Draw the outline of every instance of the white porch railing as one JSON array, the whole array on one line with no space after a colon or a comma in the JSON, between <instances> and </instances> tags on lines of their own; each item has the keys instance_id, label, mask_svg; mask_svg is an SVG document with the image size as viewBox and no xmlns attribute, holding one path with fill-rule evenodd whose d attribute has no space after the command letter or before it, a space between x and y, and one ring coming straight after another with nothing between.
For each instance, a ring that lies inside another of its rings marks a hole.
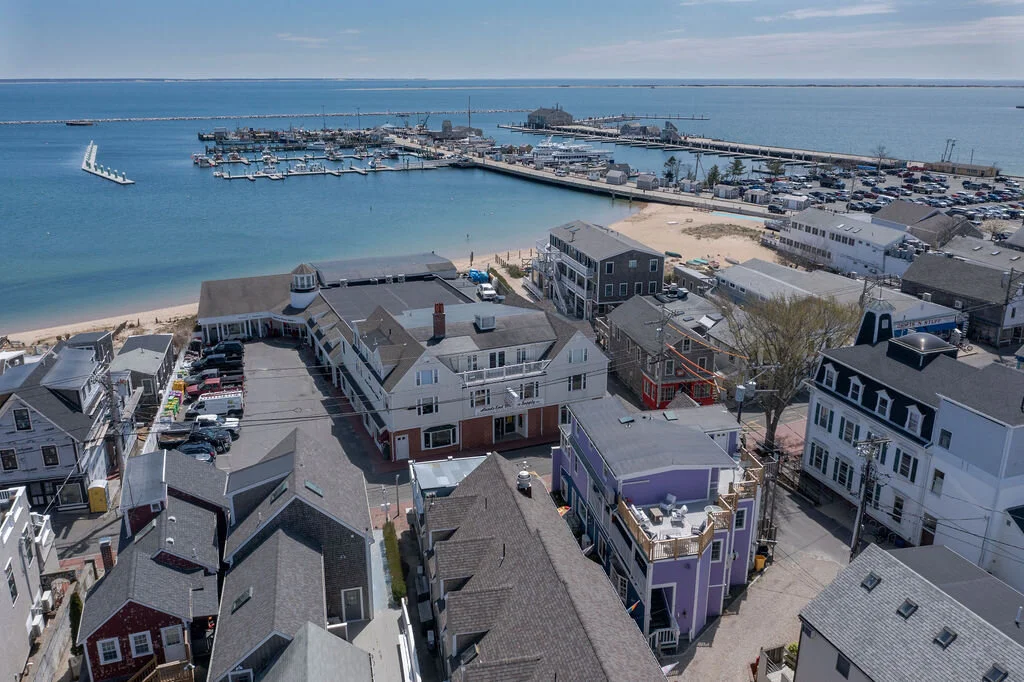
<instances>
[{"instance_id":1,"label":"white porch railing","mask_svg":"<svg viewBox=\"0 0 1024 682\"><path fill-rule=\"evenodd\" d=\"M544 360L484 369L467 371L460 374L464 385L468 386L542 374L545 370L550 361Z\"/></svg>"}]
</instances>

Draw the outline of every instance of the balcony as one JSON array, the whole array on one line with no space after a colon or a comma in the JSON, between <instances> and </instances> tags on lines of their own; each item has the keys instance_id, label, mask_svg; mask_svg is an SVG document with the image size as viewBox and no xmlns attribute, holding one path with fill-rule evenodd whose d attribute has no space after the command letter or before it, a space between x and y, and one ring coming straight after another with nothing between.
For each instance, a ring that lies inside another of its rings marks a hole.
<instances>
[{"instance_id":1,"label":"balcony","mask_svg":"<svg viewBox=\"0 0 1024 682\"><path fill-rule=\"evenodd\" d=\"M595 268L587 266L563 252L559 252L557 258L566 264L566 266L585 276L589 279L591 279L595 276L596 272Z\"/></svg>"},{"instance_id":2,"label":"balcony","mask_svg":"<svg viewBox=\"0 0 1024 682\"><path fill-rule=\"evenodd\" d=\"M715 528L714 519L709 515L705 522L699 525L687 524L665 528L658 527L672 522L663 523L658 526L647 520L647 516L635 506L627 505L621 498L618 504L618 513L635 541L640 545L648 559L652 561L699 555L705 550L712 540Z\"/></svg>"},{"instance_id":3,"label":"balcony","mask_svg":"<svg viewBox=\"0 0 1024 682\"><path fill-rule=\"evenodd\" d=\"M763 484L764 476L764 466L755 456L745 449L740 450L741 465L743 469L743 480L737 483L729 482L729 493L734 495L739 499L747 499L755 496L759 487Z\"/></svg>"},{"instance_id":4,"label":"balcony","mask_svg":"<svg viewBox=\"0 0 1024 682\"><path fill-rule=\"evenodd\" d=\"M460 373L464 386L471 386L543 374L550 361L545 360L517 364L479 370L472 370Z\"/></svg>"}]
</instances>

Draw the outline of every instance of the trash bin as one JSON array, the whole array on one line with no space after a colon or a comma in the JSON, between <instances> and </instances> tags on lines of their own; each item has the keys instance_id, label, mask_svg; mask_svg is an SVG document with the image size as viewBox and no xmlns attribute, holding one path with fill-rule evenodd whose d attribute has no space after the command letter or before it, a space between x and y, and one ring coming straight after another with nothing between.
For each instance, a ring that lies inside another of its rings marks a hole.
<instances>
[{"instance_id":1,"label":"trash bin","mask_svg":"<svg viewBox=\"0 0 1024 682\"><path fill-rule=\"evenodd\" d=\"M764 570L765 565L766 561L766 556L761 554L756 554L755 559L754 566L756 571L760 571Z\"/></svg>"}]
</instances>

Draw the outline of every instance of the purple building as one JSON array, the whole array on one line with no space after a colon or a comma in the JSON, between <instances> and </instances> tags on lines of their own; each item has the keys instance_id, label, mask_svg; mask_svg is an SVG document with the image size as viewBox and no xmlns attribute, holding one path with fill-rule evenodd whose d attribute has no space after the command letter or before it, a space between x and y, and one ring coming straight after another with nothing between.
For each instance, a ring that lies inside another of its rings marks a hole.
<instances>
[{"instance_id":1,"label":"purple building","mask_svg":"<svg viewBox=\"0 0 1024 682\"><path fill-rule=\"evenodd\" d=\"M753 565L763 469L758 461L737 447L739 425L718 406L669 411L630 413L618 399L608 397L570 405L570 422L562 427L561 446L554 448L552 485L571 509L565 515L584 547L603 567L620 598L655 651L670 651L684 641L691 640L721 611L729 590L745 584Z\"/></svg>"}]
</instances>

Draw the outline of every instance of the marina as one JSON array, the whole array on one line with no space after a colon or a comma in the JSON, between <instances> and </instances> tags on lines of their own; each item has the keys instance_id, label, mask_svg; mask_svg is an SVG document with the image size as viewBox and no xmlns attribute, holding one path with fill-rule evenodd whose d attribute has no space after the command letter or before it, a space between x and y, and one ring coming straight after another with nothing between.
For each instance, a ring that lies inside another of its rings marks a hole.
<instances>
[{"instance_id":1,"label":"marina","mask_svg":"<svg viewBox=\"0 0 1024 682\"><path fill-rule=\"evenodd\" d=\"M116 169L110 169L96 163L96 158L98 150L98 146L91 140L83 158L81 169L86 172L113 182L120 185L132 185L136 183L132 180L128 179L123 173L119 173Z\"/></svg>"},{"instance_id":2,"label":"marina","mask_svg":"<svg viewBox=\"0 0 1024 682\"><path fill-rule=\"evenodd\" d=\"M456 159L443 159L408 164L396 167L380 164L366 168L351 166L347 168L332 168L326 167L322 164L311 164L307 166L301 161L294 167L282 170L270 167L252 173L240 174L231 174L230 171L224 172L215 172L213 176L228 180L246 180L255 181L260 179L281 180L290 177L315 176L329 176L340 177L346 174L357 174L365 176L375 172L424 171L453 166Z\"/></svg>"}]
</instances>

